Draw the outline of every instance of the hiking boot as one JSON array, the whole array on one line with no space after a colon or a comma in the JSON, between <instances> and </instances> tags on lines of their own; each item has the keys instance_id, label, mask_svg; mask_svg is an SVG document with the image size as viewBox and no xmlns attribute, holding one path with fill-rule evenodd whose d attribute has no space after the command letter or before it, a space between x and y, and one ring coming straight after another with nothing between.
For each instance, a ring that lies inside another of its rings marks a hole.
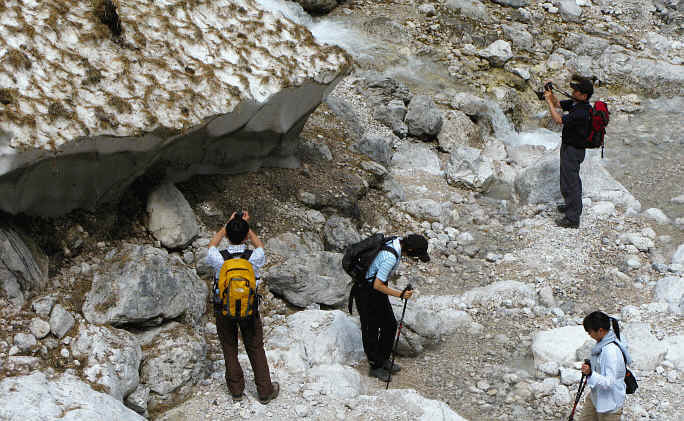
<instances>
[{"instance_id":1,"label":"hiking boot","mask_svg":"<svg viewBox=\"0 0 684 421\"><path fill-rule=\"evenodd\" d=\"M267 404L278 396L279 392L279 384L278 382L274 382L272 383L273 387L273 391L269 396L261 398L260 396L259 401L263 406Z\"/></svg>"},{"instance_id":2,"label":"hiking boot","mask_svg":"<svg viewBox=\"0 0 684 421\"><path fill-rule=\"evenodd\" d=\"M392 365L392 364L391 360L385 360L385 361L382 367L383 368L387 371L390 371L393 373L397 373L401 370L401 366L396 363L396 362ZM390 369L392 366L391 370Z\"/></svg>"},{"instance_id":3,"label":"hiking boot","mask_svg":"<svg viewBox=\"0 0 684 421\"><path fill-rule=\"evenodd\" d=\"M385 382L389 381L390 377L390 373L383 367L379 367L375 368L371 368L369 371L369 376L378 378L379 379L384 382Z\"/></svg>"},{"instance_id":4,"label":"hiking boot","mask_svg":"<svg viewBox=\"0 0 684 421\"><path fill-rule=\"evenodd\" d=\"M563 228L567 228L578 229L579 227L579 222L574 222L570 221L567 217L565 217L561 219L558 219L555 221L556 225Z\"/></svg>"},{"instance_id":5,"label":"hiking boot","mask_svg":"<svg viewBox=\"0 0 684 421\"><path fill-rule=\"evenodd\" d=\"M557 205L557 211L561 213L565 213L568 209L569 208L567 204L559 204L561 205Z\"/></svg>"},{"instance_id":6,"label":"hiking boot","mask_svg":"<svg viewBox=\"0 0 684 421\"><path fill-rule=\"evenodd\" d=\"M241 394L235 395L231 394L233 402L238 402L242 401L245 397L245 394L243 393L239 393Z\"/></svg>"}]
</instances>

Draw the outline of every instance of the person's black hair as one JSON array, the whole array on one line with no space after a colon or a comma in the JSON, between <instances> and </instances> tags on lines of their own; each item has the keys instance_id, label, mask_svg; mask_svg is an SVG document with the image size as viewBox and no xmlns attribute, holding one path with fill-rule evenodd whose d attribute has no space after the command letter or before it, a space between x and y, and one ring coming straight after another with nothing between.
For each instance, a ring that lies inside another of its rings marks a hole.
<instances>
[{"instance_id":1,"label":"person's black hair","mask_svg":"<svg viewBox=\"0 0 684 421\"><path fill-rule=\"evenodd\" d=\"M598 311L594 311L585 317L583 321L583 326L586 332L593 331L597 331L600 327L608 331L611 329L611 324L615 334L618 339L620 339L620 330L619 325L617 319L613 318L602 312Z\"/></svg>"},{"instance_id":2,"label":"person's black hair","mask_svg":"<svg viewBox=\"0 0 684 421\"><path fill-rule=\"evenodd\" d=\"M231 244L237 245L242 243L246 238L250 228L248 223L239 215L236 215L233 219L229 220L226 225L226 235Z\"/></svg>"}]
</instances>

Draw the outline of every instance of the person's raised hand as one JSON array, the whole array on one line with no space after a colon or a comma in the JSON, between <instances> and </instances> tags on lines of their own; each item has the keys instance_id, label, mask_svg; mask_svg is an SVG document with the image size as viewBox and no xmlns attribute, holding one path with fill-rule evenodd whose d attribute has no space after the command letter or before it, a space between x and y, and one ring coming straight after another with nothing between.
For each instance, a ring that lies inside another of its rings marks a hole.
<instances>
[{"instance_id":1,"label":"person's raised hand","mask_svg":"<svg viewBox=\"0 0 684 421\"><path fill-rule=\"evenodd\" d=\"M233 212L230 217L229 220L230 221L234 219L236 217L237 213L235 212Z\"/></svg>"},{"instance_id":2,"label":"person's raised hand","mask_svg":"<svg viewBox=\"0 0 684 421\"><path fill-rule=\"evenodd\" d=\"M583 364L581 368L581 372L585 375L589 376L592 372L591 367L590 365L585 363L586 364Z\"/></svg>"},{"instance_id":3,"label":"person's raised hand","mask_svg":"<svg viewBox=\"0 0 684 421\"><path fill-rule=\"evenodd\" d=\"M545 90L544 92L544 96L546 100L550 100L553 96L553 95L552 91L548 90Z\"/></svg>"},{"instance_id":4,"label":"person's raised hand","mask_svg":"<svg viewBox=\"0 0 684 421\"><path fill-rule=\"evenodd\" d=\"M403 291L403 299L407 299L411 298L412 294L413 294L413 290L407 290Z\"/></svg>"},{"instance_id":5,"label":"person's raised hand","mask_svg":"<svg viewBox=\"0 0 684 421\"><path fill-rule=\"evenodd\" d=\"M250 218L248 211L244 210L241 212L243 213L242 218L244 221L248 222Z\"/></svg>"}]
</instances>

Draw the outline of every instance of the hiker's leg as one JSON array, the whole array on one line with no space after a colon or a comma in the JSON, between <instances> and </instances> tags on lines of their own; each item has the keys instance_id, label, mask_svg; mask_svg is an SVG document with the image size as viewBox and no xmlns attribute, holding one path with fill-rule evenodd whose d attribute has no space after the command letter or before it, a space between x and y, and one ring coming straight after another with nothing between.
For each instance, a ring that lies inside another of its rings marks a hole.
<instances>
[{"instance_id":1,"label":"hiker's leg","mask_svg":"<svg viewBox=\"0 0 684 421\"><path fill-rule=\"evenodd\" d=\"M568 186L568 175L567 162L568 158L567 145L562 143L560 151L560 191L564 201L567 205L568 200L567 198L569 193Z\"/></svg>"},{"instance_id":2,"label":"hiker's leg","mask_svg":"<svg viewBox=\"0 0 684 421\"><path fill-rule=\"evenodd\" d=\"M368 296L367 319L367 343L368 347L367 354L371 368L382 366L385 359L382 355L381 351L380 336L380 331L382 324L382 314L378 304L381 304L382 296L387 296L375 290L370 290Z\"/></svg>"},{"instance_id":3,"label":"hiker's leg","mask_svg":"<svg viewBox=\"0 0 684 421\"><path fill-rule=\"evenodd\" d=\"M591 400L589 392L585 398L583 407L579 421L599 421L598 415L592 401Z\"/></svg>"},{"instance_id":4,"label":"hiker's leg","mask_svg":"<svg viewBox=\"0 0 684 421\"><path fill-rule=\"evenodd\" d=\"M229 390L232 395L239 395L243 393L245 385L243 372L239 363L238 358L237 323L216 313L216 323L218 336L220 340L226 367L225 376L227 385Z\"/></svg>"},{"instance_id":5,"label":"hiker's leg","mask_svg":"<svg viewBox=\"0 0 684 421\"><path fill-rule=\"evenodd\" d=\"M370 300L369 296L370 290L364 289L358 293L355 299L358 313L359 315L361 327L362 341L364 351L370 363L373 353L372 345L373 343L371 338L369 312Z\"/></svg>"},{"instance_id":6,"label":"hiker's leg","mask_svg":"<svg viewBox=\"0 0 684 421\"><path fill-rule=\"evenodd\" d=\"M567 211L565 212L567 219L575 223L579 223L582 210L582 187L579 173L580 169L580 164L584 158L584 150L572 147L567 145L567 151L565 163L565 175L561 174L561 179L565 179L567 191L566 203L568 207Z\"/></svg>"},{"instance_id":7,"label":"hiker's leg","mask_svg":"<svg viewBox=\"0 0 684 421\"><path fill-rule=\"evenodd\" d=\"M270 376L269 368L263 344L263 325L259 314L257 313L253 318L239 322L241 332L246 351L250 361L254 374L255 381L259 398L267 397L273 393L273 387Z\"/></svg>"},{"instance_id":8,"label":"hiker's leg","mask_svg":"<svg viewBox=\"0 0 684 421\"><path fill-rule=\"evenodd\" d=\"M397 328L397 322L388 297L388 296L382 293L383 297L379 301L378 306L382 313L380 319L382 322L380 334L380 353L384 361L390 358L396 336Z\"/></svg>"}]
</instances>

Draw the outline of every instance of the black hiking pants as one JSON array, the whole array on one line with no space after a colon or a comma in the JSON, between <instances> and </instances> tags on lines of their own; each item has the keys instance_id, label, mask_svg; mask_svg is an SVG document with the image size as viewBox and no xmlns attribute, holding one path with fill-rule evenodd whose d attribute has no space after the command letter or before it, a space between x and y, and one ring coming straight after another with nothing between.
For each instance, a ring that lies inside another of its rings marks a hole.
<instances>
[{"instance_id":1,"label":"black hiking pants","mask_svg":"<svg viewBox=\"0 0 684 421\"><path fill-rule=\"evenodd\" d=\"M580 165L585 158L585 149L572 146L565 143L561 145L560 154L560 191L568 208L565 213L567 219L574 223L579 223L582 212L582 184L580 176Z\"/></svg>"},{"instance_id":2,"label":"black hiking pants","mask_svg":"<svg viewBox=\"0 0 684 421\"><path fill-rule=\"evenodd\" d=\"M369 361L371 368L381 367L385 361L390 358L397 329L397 323L388 296L376 290L369 286L358 291L356 298L357 309L360 317L363 347Z\"/></svg>"}]
</instances>

